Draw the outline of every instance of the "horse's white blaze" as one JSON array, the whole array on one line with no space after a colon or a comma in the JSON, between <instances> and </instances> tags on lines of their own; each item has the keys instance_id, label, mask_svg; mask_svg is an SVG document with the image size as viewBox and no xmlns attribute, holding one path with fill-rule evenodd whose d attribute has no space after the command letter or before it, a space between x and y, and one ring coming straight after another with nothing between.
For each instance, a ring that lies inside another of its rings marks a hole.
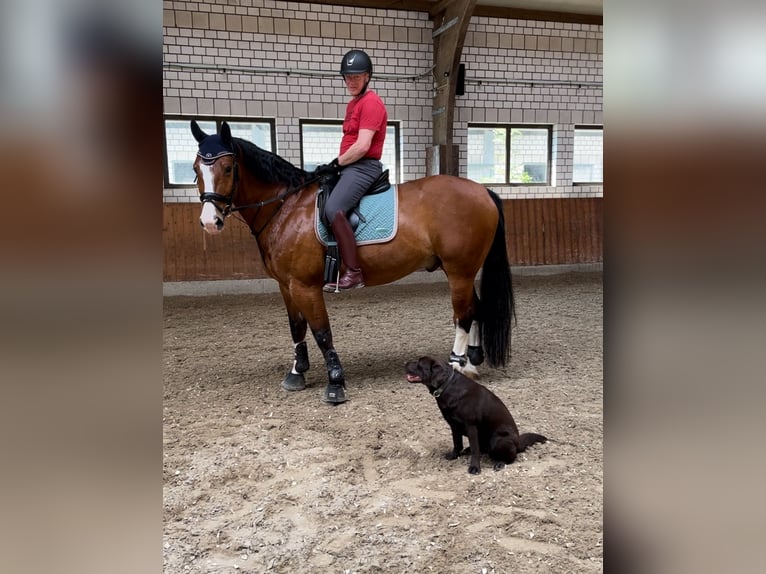
<instances>
[{"instance_id":1,"label":"horse's white blaze","mask_svg":"<svg viewBox=\"0 0 766 574\"><path fill-rule=\"evenodd\" d=\"M203 205L200 220L206 231L211 234L217 234L221 231L216 224L216 221L223 221L223 215L217 207L211 202L205 202ZM200 168L203 184L204 192L214 192L213 175L213 166L201 164Z\"/></svg>"},{"instance_id":2,"label":"horse's white blaze","mask_svg":"<svg viewBox=\"0 0 766 574\"><path fill-rule=\"evenodd\" d=\"M223 216L214 203L208 201L203 204L200 220L206 231L211 234L217 234L221 231L216 224L216 220L223 220Z\"/></svg>"}]
</instances>

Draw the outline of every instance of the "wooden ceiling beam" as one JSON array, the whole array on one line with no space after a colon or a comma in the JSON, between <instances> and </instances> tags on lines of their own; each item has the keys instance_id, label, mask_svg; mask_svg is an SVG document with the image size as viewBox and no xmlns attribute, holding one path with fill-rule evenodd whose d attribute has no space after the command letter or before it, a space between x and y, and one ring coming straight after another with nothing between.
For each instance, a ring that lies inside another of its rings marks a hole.
<instances>
[{"instance_id":1,"label":"wooden ceiling beam","mask_svg":"<svg viewBox=\"0 0 766 574\"><path fill-rule=\"evenodd\" d=\"M442 12L446 9L448 5L452 4L456 0L440 0L433 4L429 11L430 15L432 18Z\"/></svg>"},{"instance_id":2,"label":"wooden ceiling beam","mask_svg":"<svg viewBox=\"0 0 766 574\"><path fill-rule=\"evenodd\" d=\"M433 5L433 1L425 0L327 0L310 0L306 3L313 4L335 5L365 8L371 8L395 10L403 10L423 12L429 12ZM287 0L290 1L302 1L300 0Z\"/></svg>"},{"instance_id":3,"label":"wooden ceiling beam","mask_svg":"<svg viewBox=\"0 0 766 574\"><path fill-rule=\"evenodd\" d=\"M477 5L474 11L473 16L562 22L603 25L603 14L586 14L525 9L494 6ZM431 18L445 10L447 6L456 0L309 0L308 3L314 4L335 5L365 8L427 12ZM287 0L297 2L302 0Z\"/></svg>"},{"instance_id":4,"label":"wooden ceiling beam","mask_svg":"<svg viewBox=\"0 0 766 574\"><path fill-rule=\"evenodd\" d=\"M477 6L474 11L474 16L501 18L508 19L519 19L560 22L603 25L603 15L597 14L585 14L523 9L499 7L500 6Z\"/></svg>"}]
</instances>

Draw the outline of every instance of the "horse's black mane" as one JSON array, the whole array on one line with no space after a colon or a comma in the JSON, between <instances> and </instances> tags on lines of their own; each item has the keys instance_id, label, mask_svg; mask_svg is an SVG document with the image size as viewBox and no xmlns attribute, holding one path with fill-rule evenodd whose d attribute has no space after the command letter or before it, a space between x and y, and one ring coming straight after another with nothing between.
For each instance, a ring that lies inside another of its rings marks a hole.
<instances>
[{"instance_id":1,"label":"horse's black mane","mask_svg":"<svg viewBox=\"0 0 766 574\"><path fill-rule=\"evenodd\" d=\"M307 172L295 166L286 160L275 154L263 149L248 141L240 138L232 138L234 142L242 152L242 159L245 167L253 172L263 183L272 184L280 183L292 187L300 185L307 178Z\"/></svg>"}]
</instances>

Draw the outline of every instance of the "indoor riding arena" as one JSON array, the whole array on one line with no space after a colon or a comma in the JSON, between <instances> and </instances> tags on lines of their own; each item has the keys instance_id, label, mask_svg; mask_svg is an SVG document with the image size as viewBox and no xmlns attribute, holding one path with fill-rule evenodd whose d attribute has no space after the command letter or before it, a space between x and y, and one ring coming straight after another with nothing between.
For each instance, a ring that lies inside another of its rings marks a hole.
<instances>
[{"instance_id":1,"label":"indoor riding arena","mask_svg":"<svg viewBox=\"0 0 766 574\"><path fill-rule=\"evenodd\" d=\"M602 1L363 0L307 2L260 0L165 1L163 13L164 179L163 183L164 573L594 573L603 571L603 222ZM338 66L350 50L364 50L374 64L368 86L385 102L388 123L381 159L399 206L412 206L405 193L428 199L393 216L395 237L357 245L366 287L336 292L322 291L325 249L310 206L319 190L312 175L338 157L349 96ZM483 451L480 474L469 473L469 454L447 458L454 443L439 392L408 380L404 364L427 355L458 368L476 365L476 382L494 393L511 412L520 433L540 433L548 440L528 447L505 466ZM258 176L235 142L248 140L283 173L282 159L307 178L301 185L254 183ZM467 286L461 270L496 268L499 261L513 288L485 289L481 270ZM491 337L495 299L510 303L509 340ZM481 226L472 220L472 193L495 212ZM218 157L204 158L201 132L224 145ZM487 235L486 249L461 248L462 242ZM428 236L421 256L404 257L416 240ZM216 225L201 226L203 208L217 215ZM379 271L384 264L402 268L400 276ZM247 198L259 184L270 195ZM301 249L282 264L299 236ZM500 357L490 351L491 342L502 341ZM343 387L342 399L332 400L334 385ZM455 186L468 186L464 195L451 195Z\"/></svg>"}]
</instances>

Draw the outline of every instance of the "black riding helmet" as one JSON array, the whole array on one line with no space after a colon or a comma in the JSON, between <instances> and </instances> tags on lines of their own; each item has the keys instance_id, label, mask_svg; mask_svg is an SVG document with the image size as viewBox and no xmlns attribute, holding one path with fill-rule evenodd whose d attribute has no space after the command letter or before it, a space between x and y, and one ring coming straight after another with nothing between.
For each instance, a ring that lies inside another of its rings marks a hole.
<instances>
[{"instance_id":1,"label":"black riding helmet","mask_svg":"<svg viewBox=\"0 0 766 574\"><path fill-rule=\"evenodd\" d=\"M341 62L340 71L341 75L351 74L368 73L372 76L373 68L371 59L364 51L355 49L350 51L345 54Z\"/></svg>"}]
</instances>

